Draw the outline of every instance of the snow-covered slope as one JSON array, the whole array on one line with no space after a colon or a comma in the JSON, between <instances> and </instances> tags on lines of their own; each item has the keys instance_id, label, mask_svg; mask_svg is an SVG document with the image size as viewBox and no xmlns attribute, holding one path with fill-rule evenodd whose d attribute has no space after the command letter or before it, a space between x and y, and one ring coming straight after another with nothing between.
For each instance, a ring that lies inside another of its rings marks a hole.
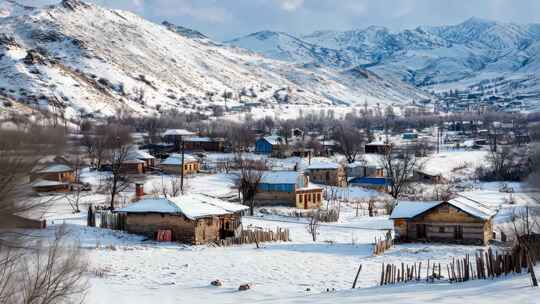
<instances>
[{"instance_id":1,"label":"snow-covered slope","mask_svg":"<svg viewBox=\"0 0 540 304\"><path fill-rule=\"evenodd\" d=\"M362 30L340 31L321 31L295 38L296 44L309 45L312 49L323 48L328 55L340 59L339 67L346 68L360 65L386 78L392 77L406 81L416 86L435 91L442 90L485 86L486 82L496 83L489 88L498 94L526 97L537 104L540 97L540 81L536 75L540 74L540 25L504 23L476 18L471 18L457 25L430 27L418 27L414 29L391 33L387 28L373 26ZM230 43L254 50L272 58L290 60L297 62L315 62L325 65L336 60L329 58L319 59L279 40L267 39L256 44L252 43L251 35L230 41ZM288 56L281 58L268 50L286 50Z\"/></svg>"},{"instance_id":2,"label":"snow-covered slope","mask_svg":"<svg viewBox=\"0 0 540 304\"><path fill-rule=\"evenodd\" d=\"M98 115L111 115L121 108L143 114L153 114L159 109L176 108L182 111L205 110L216 104L223 105L223 92L230 92L229 104L251 102L266 107L284 104L327 105L363 103L366 99L370 102L391 103L407 102L429 97L426 93L400 81L386 80L360 68L343 72L312 64L308 65L271 60L249 51L216 43L195 31L167 23L157 25L129 12L106 9L76 0L64 0L60 4L39 9L26 8L11 2L2 3L3 16L0 20L0 96L31 105L39 104L70 116L83 112Z\"/></svg>"}]
</instances>

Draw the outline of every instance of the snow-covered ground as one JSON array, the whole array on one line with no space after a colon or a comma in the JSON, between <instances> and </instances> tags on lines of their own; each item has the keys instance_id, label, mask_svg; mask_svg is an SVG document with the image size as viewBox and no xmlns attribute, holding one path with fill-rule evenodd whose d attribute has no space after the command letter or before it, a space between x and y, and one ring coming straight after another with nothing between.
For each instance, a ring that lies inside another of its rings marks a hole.
<instances>
[{"instance_id":1,"label":"snow-covered ground","mask_svg":"<svg viewBox=\"0 0 540 304\"><path fill-rule=\"evenodd\" d=\"M158 298L161 303L280 303L454 303L458 301L469 303L535 303L537 291L531 289L527 275L457 284L438 283L430 284L424 282L390 287L377 287L382 263L439 263L443 265L450 259L472 254L486 247L433 244L399 244L378 257L372 255L374 239L382 236L394 227L386 215L369 217L361 209L357 216L354 204L342 203L340 220L335 223L322 223L317 241L313 242L306 228L307 219L286 215L295 209L284 207L271 207L276 211L271 214L256 212L255 217L245 216L243 220L244 227L252 226L273 229L280 227L290 229L291 242L267 243L258 248L254 245L219 247L209 245L191 246L174 243L159 243L119 231L86 227L86 211L89 204L106 204L108 198L105 192L96 192L108 177L107 173L84 170L83 180L93 185L93 191L84 194L81 203L81 213L74 214L64 195L53 197L50 208L45 214L49 228L43 232L51 234L56 226L65 222L72 232L71 237L83 247L92 267L89 276L90 288L86 299L88 303L148 303ZM495 219L496 229L506 227L514 209L532 203L520 192L522 185L518 183L511 184L517 194L498 193L501 183L481 183L466 195L482 200L499 213ZM186 182L191 193L202 193L217 197L235 197L234 174L219 173L215 174L198 174L187 177ZM474 163L483 159L482 152L451 151L439 154L436 162L449 164L438 166L446 172L455 172L449 165L461 166L458 160L468 163ZM341 198L352 200L374 197L381 200L388 197L376 191L359 188L340 188ZM170 183L176 176L152 174L144 177L145 192L150 192ZM285 167L296 164L305 165L306 159L290 158L282 160L268 159L276 167ZM350 291L357 268L361 263L363 268L358 281L359 290ZM229 154L209 154L208 159L217 160L233 156ZM252 283L252 289L245 292L237 291L238 285ZM209 282L218 279L224 282L224 287L212 287ZM128 202L135 192L130 187L123 195ZM320 157L311 161L331 161ZM52 199L42 195L35 200ZM514 204L508 200L512 195Z\"/></svg>"}]
</instances>

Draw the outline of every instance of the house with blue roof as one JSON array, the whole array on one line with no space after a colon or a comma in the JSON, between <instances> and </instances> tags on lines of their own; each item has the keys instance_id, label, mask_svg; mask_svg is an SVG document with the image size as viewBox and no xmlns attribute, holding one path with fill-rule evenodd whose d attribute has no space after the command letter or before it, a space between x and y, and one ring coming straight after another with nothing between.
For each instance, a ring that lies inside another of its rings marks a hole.
<instances>
[{"instance_id":1,"label":"house with blue roof","mask_svg":"<svg viewBox=\"0 0 540 304\"><path fill-rule=\"evenodd\" d=\"M293 171L265 171L258 186L257 192L255 199L259 204L270 205L282 205L293 206L304 209L319 208L322 201L322 188L309 183L309 178L301 172Z\"/></svg>"}]
</instances>

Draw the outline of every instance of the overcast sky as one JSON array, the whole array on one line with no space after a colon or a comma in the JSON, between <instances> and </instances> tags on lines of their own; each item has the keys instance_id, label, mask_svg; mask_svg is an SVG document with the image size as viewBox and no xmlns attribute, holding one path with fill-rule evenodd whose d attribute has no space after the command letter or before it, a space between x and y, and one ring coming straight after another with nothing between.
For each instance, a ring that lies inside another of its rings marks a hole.
<instances>
[{"instance_id":1,"label":"overcast sky","mask_svg":"<svg viewBox=\"0 0 540 304\"><path fill-rule=\"evenodd\" d=\"M261 30L285 31L296 34L307 33L317 30L330 29L342 30L366 27L370 25L385 26L393 30L415 27L419 25L435 25L459 23L472 16L500 21L522 23L540 23L540 0L86 0L108 7L129 10L155 22L168 21L198 30L217 40L227 40ZM56 3L60 0L19 0L20 4L37 5Z\"/></svg>"}]
</instances>

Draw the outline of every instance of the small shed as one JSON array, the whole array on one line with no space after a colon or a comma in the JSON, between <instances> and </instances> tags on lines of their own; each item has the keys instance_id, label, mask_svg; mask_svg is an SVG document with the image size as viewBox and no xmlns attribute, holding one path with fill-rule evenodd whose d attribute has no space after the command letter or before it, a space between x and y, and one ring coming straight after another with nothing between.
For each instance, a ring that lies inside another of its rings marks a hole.
<instances>
[{"instance_id":1,"label":"small shed","mask_svg":"<svg viewBox=\"0 0 540 304\"><path fill-rule=\"evenodd\" d=\"M496 212L485 205L481 203L465 197L460 197L444 202L399 202L393 211L390 217L394 222L394 228L396 240L405 242L409 241L448 242L470 244L487 244L492 238L493 232L492 219Z\"/></svg>"},{"instance_id":2,"label":"small shed","mask_svg":"<svg viewBox=\"0 0 540 304\"><path fill-rule=\"evenodd\" d=\"M155 240L160 231L170 231L171 241L193 244L202 244L220 240L229 237L239 236L242 228L241 219L242 214L248 207L223 201L200 194L190 194L172 198L145 198L115 212L127 215L125 225L127 232L144 235Z\"/></svg>"}]
</instances>

